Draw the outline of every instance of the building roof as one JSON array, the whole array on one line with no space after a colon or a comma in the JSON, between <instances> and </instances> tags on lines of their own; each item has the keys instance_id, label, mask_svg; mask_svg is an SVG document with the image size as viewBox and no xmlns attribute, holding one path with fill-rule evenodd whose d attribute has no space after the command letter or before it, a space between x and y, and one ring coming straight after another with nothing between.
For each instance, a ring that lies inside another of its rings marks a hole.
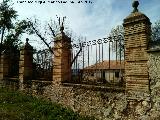
<instances>
[{"instance_id":1,"label":"building roof","mask_svg":"<svg viewBox=\"0 0 160 120\"><path fill-rule=\"evenodd\" d=\"M117 61L115 60L110 60L110 66L109 64L109 60L104 60L103 62L97 63L93 65L89 66L83 69L88 70L88 69L92 70L99 69L97 70L106 69L124 69L124 60L121 61L121 63L118 59Z\"/></svg>"}]
</instances>

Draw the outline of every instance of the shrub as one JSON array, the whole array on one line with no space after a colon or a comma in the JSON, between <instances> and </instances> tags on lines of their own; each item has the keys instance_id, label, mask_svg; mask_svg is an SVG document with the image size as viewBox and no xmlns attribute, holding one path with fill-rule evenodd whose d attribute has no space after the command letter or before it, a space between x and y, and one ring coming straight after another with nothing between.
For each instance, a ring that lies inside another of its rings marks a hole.
<instances>
[{"instance_id":1,"label":"shrub","mask_svg":"<svg viewBox=\"0 0 160 120\"><path fill-rule=\"evenodd\" d=\"M43 99L33 97L33 96L23 94L19 92L15 91L10 91L4 88L0 88L0 113L1 119L23 120L92 120L95 118L87 117L83 117L79 115L79 114L72 111L71 109L67 108L64 107L58 104L47 101Z\"/></svg>"}]
</instances>

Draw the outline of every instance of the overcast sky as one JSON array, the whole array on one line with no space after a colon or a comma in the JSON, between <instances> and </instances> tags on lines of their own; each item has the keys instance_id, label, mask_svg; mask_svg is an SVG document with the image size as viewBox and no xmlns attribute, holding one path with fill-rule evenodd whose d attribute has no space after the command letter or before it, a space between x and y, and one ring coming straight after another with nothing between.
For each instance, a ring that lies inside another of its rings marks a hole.
<instances>
[{"instance_id":1,"label":"overcast sky","mask_svg":"<svg viewBox=\"0 0 160 120\"><path fill-rule=\"evenodd\" d=\"M60 16L61 17L65 16L67 17L66 21L70 28L78 35L86 36L88 40L96 39L105 37L110 31L112 28L122 24L124 18L130 14L132 10L132 4L133 0L90 0L90 4L88 0L86 4L85 2L87 0L81 0L83 2L79 3L78 2L79 0L72 0L76 3L71 3L70 0L59 0L62 1L67 1L67 3L50 3L47 1L54 1L52 0L42 0L47 2L39 4L41 0L37 0L33 0L33 3L26 3L30 0L26 0L23 4L19 2L23 0L12 0L14 3L14 8L18 11L19 19L23 19L28 18L35 16L41 20L42 21L49 21L50 19L57 20L56 15ZM149 17L153 24L156 20L160 20L160 0L139 0L140 4L138 9Z\"/></svg>"},{"instance_id":2,"label":"overcast sky","mask_svg":"<svg viewBox=\"0 0 160 120\"><path fill-rule=\"evenodd\" d=\"M129 15L132 11L133 10L132 5L133 0L87 0L81 0L79 1L83 1L80 3L78 3L79 0L73 0L75 2L71 4L71 0L59 0L62 1L67 1L67 3L52 3L50 2L54 0L46 0L44 4L39 2L45 0L33 0L33 3L26 3L30 0L26 0L26 2L21 3L19 2L23 0L12 0L14 4L13 6L18 13L19 16L18 19L23 19L30 18L36 16L42 23L45 21L49 21L50 19L58 21L56 17L57 14L60 18L65 16L67 17L66 21L70 29L72 29L74 33L78 36L80 35L86 37L87 41L102 38L107 37L112 28L117 27L115 26L120 25L123 23L123 19ZM160 20L160 0L139 0L140 4L139 7L139 11L140 11L145 14L149 17L152 23L156 22L154 21ZM27 36L28 38L32 40L33 39L31 36ZM32 45L37 47L37 44L32 44ZM84 2L87 1L87 3Z\"/></svg>"}]
</instances>

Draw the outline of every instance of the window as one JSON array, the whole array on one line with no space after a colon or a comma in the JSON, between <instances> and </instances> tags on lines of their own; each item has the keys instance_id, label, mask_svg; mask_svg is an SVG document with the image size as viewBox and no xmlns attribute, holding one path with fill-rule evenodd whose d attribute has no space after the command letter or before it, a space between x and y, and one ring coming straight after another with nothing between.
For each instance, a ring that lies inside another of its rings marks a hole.
<instances>
[{"instance_id":1,"label":"window","mask_svg":"<svg viewBox=\"0 0 160 120\"><path fill-rule=\"evenodd\" d=\"M119 72L115 72L115 77L119 78L117 77L119 77Z\"/></svg>"},{"instance_id":2,"label":"window","mask_svg":"<svg viewBox=\"0 0 160 120\"><path fill-rule=\"evenodd\" d=\"M94 76L94 73L91 73L91 76Z\"/></svg>"}]
</instances>

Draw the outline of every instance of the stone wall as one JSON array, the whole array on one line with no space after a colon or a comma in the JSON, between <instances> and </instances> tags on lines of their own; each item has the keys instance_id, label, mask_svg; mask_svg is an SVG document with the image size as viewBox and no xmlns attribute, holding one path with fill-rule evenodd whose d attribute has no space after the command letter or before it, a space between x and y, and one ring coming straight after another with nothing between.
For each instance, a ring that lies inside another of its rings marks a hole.
<instances>
[{"instance_id":1,"label":"stone wall","mask_svg":"<svg viewBox=\"0 0 160 120\"><path fill-rule=\"evenodd\" d=\"M73 108L72 109L76 112L77 112L82 115L94 116L96 118L102 120L109 120L125 118L127 119L128 116L126 112L127 110L127 102L124 90L124 88L108 88L104 86L83 85L81 84L73 84L66 83L64 84L59 86L53 85L51 85L44 87L43 96L45 98L47 98L52 101L55 102L59 103L67 107Z\"/></svg>"},{"instance_id":2,"label":"stone wall","mask_svg":"<svg viewBox=\"0 0 160 120\"><path fill-rule=\"evenodd\" d=\"M84 85L80 84L75 84L65 83L59 86L55 85L53 85L51 81L32 81L32 85L30 87L23 89L23 92L34 95L35 96L40 96L53 102L55 102L63 105L72 109L82 115L93 116L98 119L101 120L159 120L160 118L160 97L159 93L160 89L159 77L158 79L156 78L155 80L150 83L152 83L151 92L151 98L150 102L141 99L136 101L129 101L127 100L127 96L125 94L125 88L111 88L103 86ZM17 90L19 85L18 81L12 81L5 81L3 86L7 86L9 88L13 90ZM150 73L151 77L159 76L157 71L155 69L153 73L152 68L153 67L150 68L151 72ZM152 60L156 57L152 57L153 53L150 60ZM151 62L155 64L155 61ZM159 58L160 54L157 57Z\"/></svg>"},{"instance_id":3,"label":"stone wall","mask_svg":"<svg viewBox=\"0 0 160 120\"><path fill-rule=\"evenodd\" d=\"M155 50L154 49L150 50L149 53L149 58L148 65L149 71L150 81L151 97L152 107L150 113L152 114L152 118L157 118L159 117L160 119L160 113L159 115L160 111L160 48Z\"/></svg>"},{"instance_id":4,"label":"stone wall","mask_svg":"<svg viewBox=\"0 0 160 120\"><path fill-rule=\"evenodd\" d=\"M160 85L159 78L157 79L156 77L156 82L152 85L151 89L151 100L139 99L131 101L130 99L128 102L127 96L125 93L125 88L112 88L104 86L99 86L89 85L79 84L63 83L63 84L59 86L51 84L45 83L41 83L35 82L32 86L30 92L34 95L36 95L44 97L44 98L63 105L72 109L82 115L93 116L98 119L101 120L159 120L160 116L159 114L160 112L160 97L159 93L160 89ZM157 71L153 72L151 68L150 70L152 71L150 74L153 77L155 77L155 72L157 72L156 76L159 76ZM154 62L152 62L153 66Z\"/></svg>"}]
</instances>

